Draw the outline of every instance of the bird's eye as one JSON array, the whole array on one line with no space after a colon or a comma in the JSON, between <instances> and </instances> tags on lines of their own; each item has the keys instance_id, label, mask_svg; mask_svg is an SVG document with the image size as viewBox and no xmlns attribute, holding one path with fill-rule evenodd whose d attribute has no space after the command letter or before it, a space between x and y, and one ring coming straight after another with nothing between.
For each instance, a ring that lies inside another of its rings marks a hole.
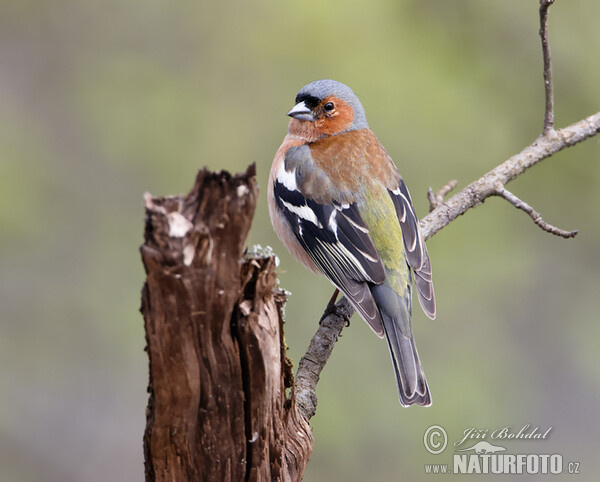
<instances>
[{"instance_id":1,"label":"bird's eye","mask_svg":"<svg viewBox=\"0 0 600 482\"><path fill-rule=\"evenodd\" d=\"M334 104L331 102L329 102L324 105L324 110L327 111L332 111L334 108Z\"/></svg>"}]
</instances>

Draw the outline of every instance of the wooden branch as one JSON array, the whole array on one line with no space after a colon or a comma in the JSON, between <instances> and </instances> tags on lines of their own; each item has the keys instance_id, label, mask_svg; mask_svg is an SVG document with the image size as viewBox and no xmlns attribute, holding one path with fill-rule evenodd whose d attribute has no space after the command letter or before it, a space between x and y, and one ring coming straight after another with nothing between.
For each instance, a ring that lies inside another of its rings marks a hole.
<instances>
[{"instance_id":1,"label":"wooden branch","mask_svg":"<svg viewBox=\"0 0 600 482\"><path fill-rule=\"evenodd\" d=\"M531 217L535 224L545 231L564 238L570 238L575 236L578 232L577 230L571 231L562 230L545 222L539 213L534 210L531 206L526 203L502 186L498 186L496 193L517 208L522 210L528 214Z\"/></svg>"},{"instance_id":2,"label":"wooden branch","mask_svg":"<svg viewBox=\"0 0 600 482\"><path fill-rule=\"evenodd\" d=\"M470 209L484 202L484 200L493 195L503 196L504 185L514 179L539 162L564 149L592 137L600 132L600 111L592 116L558 131L552 131L539 137L534 143L469 185L447 201L443 202L419 222L424 239L429 239L455 219ZM298 386L298 400L302 399L302 409L305 416L310 419L316 409L316 386L319 375L334 347L329 345L325 351L315 340L325 340L325 344L334 343L354 311L346 300L342 299L337 305L341 309L327 318L327 325L321 323L303 358L312 362L299 365L296 380L303 380L302 386ZM574 237L578 231L568 232L547 224L541 218L532 208L521 201L522 206L514 205L531 215L538 226L547 231L563 237ZM317 359L319 363L312 363Z\"/></svg>"},{"instance_id":3,"label":"wooden branch","mask_svg":"<svg viewBox=\"0 0 600 482\"><path fill-rule=\"evenodd\" d=\"M142 312L144 316L150 366L149 397L144 445L146 480L299 480L311 455L313 440L309 424L299 415L293 398L286 397L286 389L292 386L291 364L285 355L281 311L286 296L276 288L275 258L243 259L243 246L252 221L258 193L254 165L245 174L234 177L225 172L215 173L200 170L194 187L187 196L156 198L146 195L146 218L145 244L140 248L148 279L142 293Z\"/></svg>"},{"instance_id":4,"label":"wooden branch","mask_svg":"<svg viewBox=\"0 0 600 482\"><path fill-rule=\"evenodd\" d=\"M554 129L554 94L551 58L548 31L548 12L550 7L554 2L554 0L540 0L540 7L539 11L540 19L540 35L542 44L543 62L544 87L545 93L545 113L544 118L543 133L546 134Z\"/></svg>"},{"instance_id":5,"label":"wooden branch","mask_svg":"<svg viewBox=\"0 0 600 482\"><path fill-rule=\"evenodd\" d=\"M303 416L308 420L315 414L317 405L316 386L319 380L321 372L325 365L342 330L352 316L354 309L345 297L336 304L336 310L325 317L320 323L319 328L313 337L305 354L299 362L296 380L296 399L298 407Z\"/></svg>"},{"instance_id":6,"label":"wooden branch","mask_svg":"<svg viewBox=\"0 0 600 482\"><path fill-rule=\"evenodd\" d=\"M441 229L468 210L482 203L487 198L498 193L498 187L505 185L539 162L566 148L574 145L600 133L600 112L558 131L551 131L542 135L534 142L523 150L472 183L439 206L419 222L425 239L429 239Z\"/></svg>"},{"instance_id":7,"label":"wooden branch","mask_svg":"<svg viewBox=\"0 0 600 482\"><path fill-rule=\"evenodd\" d=\"M542 134L529 146L469 185L447 201L443 199L456 185L456 181L451 181L434 194L430 187L427 194L430 205L430 213L420 221L420 228L426 241L455 219L470 209L482 203L490 196L497 195L502 197L529 214L537 225L546 231L566 238L575 236L578 231L565 231L550 225L542 220L541 216L531 207L506 190L504 186L541 161L564 149L594 136L600 132L600 112L558 131L554 130L554 100L552 70L548 32L548 10L555 0L540 0L540 33L542 45L544 68L545 104L544 125ZM332 351L333 347L328 345L326 350L318 343L312 342L323 339L330 343L334 343L352 314L354 309L343 299L336 305L341 309L335 314L331 315L326 326L320 326L302 360L312 361L298 365L297 379L304 380L298 390L305 416L310 418L316 409L316 387L320 373Z\"/></svg>"}]
</instances>

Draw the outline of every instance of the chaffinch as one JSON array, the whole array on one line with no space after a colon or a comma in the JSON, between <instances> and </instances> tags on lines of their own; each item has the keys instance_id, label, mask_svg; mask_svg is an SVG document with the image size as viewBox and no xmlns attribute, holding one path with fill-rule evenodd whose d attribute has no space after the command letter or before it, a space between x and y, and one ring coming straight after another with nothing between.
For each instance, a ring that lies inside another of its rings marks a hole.
<instances>
[{"instance_id":1,"label":"chaffinch","mask_svg":"<svg viewBox=\"0 0 600 482\"><path fill-rule=\"evenodd\" d=\"M419 301L426 315L433 319L435 315L435 304L430 261L408 190L395 165L368 125L363 107L354 92L344 84L331 80L319 80L302 87L295 100L295 106L287 113L291 118L287 135L275 156L269 177L268 198L270 217L276 233L288 250L308 269L325 275L330 282L347 297L357 311L379 337L386 337L394 366L400 401L403 406L415 404L431 406L431 396L417 352L411 327L411 272L413 273Z\"/></svg>"}]
</instances>

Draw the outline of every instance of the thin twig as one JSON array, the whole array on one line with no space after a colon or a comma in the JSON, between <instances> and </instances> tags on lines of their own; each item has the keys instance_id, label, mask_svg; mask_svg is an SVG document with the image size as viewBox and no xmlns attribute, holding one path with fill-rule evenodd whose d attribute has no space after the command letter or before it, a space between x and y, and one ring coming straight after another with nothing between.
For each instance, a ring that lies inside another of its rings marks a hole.
<instances>
[{"instance_id":1,"label":"thin twig","mask_svg":"<svg viewBox=\"0 0 600 482\"><path fill-rule=\"evenodd\" d=\"M430 206L429 212L433 211L436 207L443 203L444 199L449 192L456 187L458 181L453 179L435 193L434 194L431 187L428 189L427 196Z\"/></svg>"},{"instance_id":2,"label":"thin twig","mask_svg":"<svg viewBox=\"0 0 600 482\"><path fill-rule=\"evenodd\" d=\"M571 231L567 231L551 225L544 221L539 213L526 203L502 186L498 186L497 190L497 194L517 208L522 210L530 216L536 225L545 231L564 238L571 238L578 234L578 230Z\"/></svg>"},{"instance_id":3,"label":"thin twig","mask_svg":"<svg viewBox=\"0 0 600 482\"><path fill-rule=\"evenodd\" d=\"M554 2L554 0L540 0L540 7L539 11L540 17L540 29L539 33L541 38L543 55L543 70L545 90L545 113L544 118L543 135L554 129L554 95L552 67L548 31L548 12L550 7Z\"/></svg>"}]
</instances>

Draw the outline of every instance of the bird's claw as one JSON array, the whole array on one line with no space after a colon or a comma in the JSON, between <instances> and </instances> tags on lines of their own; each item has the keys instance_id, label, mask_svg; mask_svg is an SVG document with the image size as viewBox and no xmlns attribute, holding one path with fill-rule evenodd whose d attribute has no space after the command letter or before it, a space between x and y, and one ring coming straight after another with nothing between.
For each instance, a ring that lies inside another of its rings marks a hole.
<instances>
[{"instance_id":1,"label":"bird's claw","mask_svg":"<svg viewBox=\"0 0 600 482\"><path fill-rule=\"evenodd\" d=\"M345 318L346 314L343 310L334 304L327 306L322 316L319 321L319 325L322 325L324 321L328 316L333 315L341 318ZM350 319L345 319L345 327L350 327Z\"/></svg>"}]
</instances>

